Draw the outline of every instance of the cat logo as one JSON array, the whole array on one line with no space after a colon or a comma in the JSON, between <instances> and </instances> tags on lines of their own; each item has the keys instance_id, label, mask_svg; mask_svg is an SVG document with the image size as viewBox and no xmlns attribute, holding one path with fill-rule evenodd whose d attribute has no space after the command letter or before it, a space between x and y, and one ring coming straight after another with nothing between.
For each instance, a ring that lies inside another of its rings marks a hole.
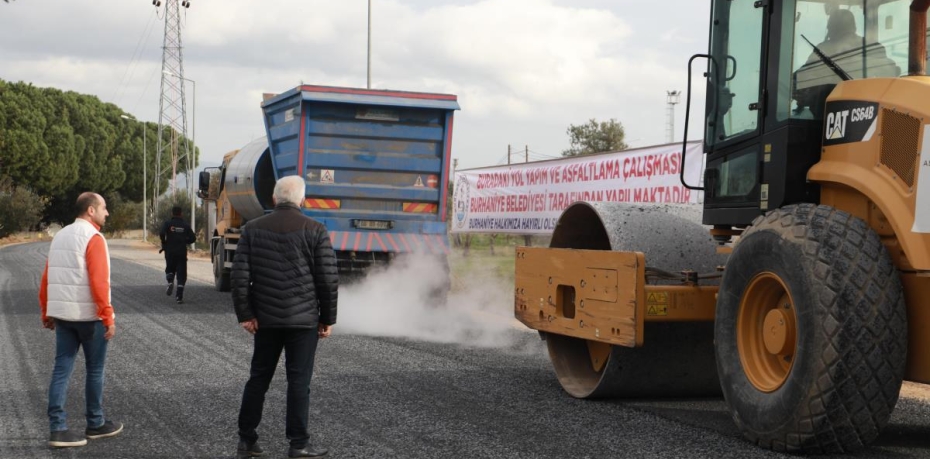
<instances>
[{"instance_id":1,"label":"cat logo","mask_svg":"<svg viewBox=\"0 0 930 459\"><path fill-rule=\"evenodd\" d=\"M845 137L847 120L849 115L849 110L840 110L842 111L832 112L827 115L825 131L825 139L830 140L841 139Z\"/></svg>"},{"instance_id":2,"label":"cat logo","mask_svg":"<svg viewBox=\"0 0 930 459\"><path fill-rule=\"evenodd\" d=\"M850 100L848 101L831 101L826 104L824 124L823 146L829 146L855 142L865 142L870 141L875 133L879 108L877 102Z\"/></svg>"}]
</instances>

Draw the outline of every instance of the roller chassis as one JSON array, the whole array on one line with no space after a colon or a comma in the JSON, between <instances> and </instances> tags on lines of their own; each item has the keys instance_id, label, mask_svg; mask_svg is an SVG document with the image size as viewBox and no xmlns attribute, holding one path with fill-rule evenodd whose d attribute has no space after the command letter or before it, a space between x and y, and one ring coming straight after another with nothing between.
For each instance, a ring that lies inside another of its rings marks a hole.
<instances>
[{"instance_id":1,"label":"roller chassis","mask_svg":"<svg viewBox=\"0 0 930 459\"><path fill-rule=\"evenodd\" d=\"M551 361L564 391L577 398L712 395L723 393L738 427L747 438L763 447L786 452L823 453L857 451L875 439L890 417L904 377L907 343L907 316L902 285L886 248L864 221L828 206L808 204L786 206L758 218L745 230L728 257L710 255L687 244L702 239L712 251L716 246L709 234L692 220L661 217L668 209L641 216L641 209L601 203L577 203L565 212L553 236L553 248L518 248L516 258L515 317L545 337ZM678 220L681 226L668 238L690 248L678 258L666 252L651 258L648 237L642 251L628 250L644 237L626 230L621 222L637 215L643 220L637 230L652 234L668 230L670 222ZM711 274L722 266L722 280L717 286ZM669 274L680 273L679 282L668 282Z\"/></svg>"}]
</instances>

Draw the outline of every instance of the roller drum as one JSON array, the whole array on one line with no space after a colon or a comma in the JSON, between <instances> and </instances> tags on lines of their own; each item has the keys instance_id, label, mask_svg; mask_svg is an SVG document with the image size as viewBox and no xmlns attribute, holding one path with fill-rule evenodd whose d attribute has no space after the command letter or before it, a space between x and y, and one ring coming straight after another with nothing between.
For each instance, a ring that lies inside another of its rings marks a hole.
<instances>
[{"instance_id":1,"label":"roller drum","mask_svg":"<svg viewBox=\"0 0 930 459\"><path fill-rule=\"evenodd\" d=\"M686 322L682 323L646 323L644 333L644 345L639 348L611 346L607 363L600 369L592 368L590 355L600 347L610 345L549 333L546 337L550 357L561 385L570 395L581 398L633 397L640 396L708 396L721 394L714 356L713 322ZM698 206L675 205L657 205L639 206L620 203L578 202L564 211L553 234L550 247L596 250L635 251L644 253L647 266L673 272L689 269L702 273L711 272L726 260L716 252L715 245L706 228L701 225L701 210Z\"/></svg>"}]
</instances>

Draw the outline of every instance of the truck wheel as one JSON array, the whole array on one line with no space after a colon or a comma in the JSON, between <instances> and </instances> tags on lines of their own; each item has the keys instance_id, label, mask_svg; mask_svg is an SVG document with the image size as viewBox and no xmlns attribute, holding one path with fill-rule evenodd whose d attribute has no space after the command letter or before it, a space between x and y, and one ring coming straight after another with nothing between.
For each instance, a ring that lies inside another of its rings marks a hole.
<instances>
[{"instance_id":1,"label":"truck wheel","mask_svg":"<svg viewBox=\"0 0 930 459\"><path fill-rule=\"evenodd\" d=\"M828 206L805 204L784 207L758 218L742 236L727 263L718 298L715 325L716 359L723 392L736 425L747 439L765 448L794 453L841 453L859 450L876 438L888 420L898 398L905 366L907 338L906 311L899 275L878 236L862 220Z\"/></svg>"},{"instance_id":2,"label":"truck wheel","mask_svg":"<svg viewBox=\"0 0 930 459\"><path fill-rule=\"evenodd\" d=\"M217 244L217 248L213 256L213 269L215 290L223 292L227 292L231 290L230 281L230 273L224 269L225 259L225 247L223 242L219 241Z\"/></svg>"},{"instance_id":3,"label":"truck wheel","mask_svg":"<svg viewBox=\"0 0 930 459\"><path fill-rule=\"evenodd\" d=\"M641 348L629 348L555 334L545 334L550 358L559 381L565 391L576 398L593 398L651 396L707 396L721 394L713 355L713 322L693 322L689 323L645 323L644 344ZM672 272L690 269L703 273L711 272L725 260L718 254L707 230L700 223L700 210L691 206L633 206L621 203L579 202L566 209L561 216L552 237L551 247L595 250L638 251L644 253L647 265Z\"/></svg>"}]
</instances>

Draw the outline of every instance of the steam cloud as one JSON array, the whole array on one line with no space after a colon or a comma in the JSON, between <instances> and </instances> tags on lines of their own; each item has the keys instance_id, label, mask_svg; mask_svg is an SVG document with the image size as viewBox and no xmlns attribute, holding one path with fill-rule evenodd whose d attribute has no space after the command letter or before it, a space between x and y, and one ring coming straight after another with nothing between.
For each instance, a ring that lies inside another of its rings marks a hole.
<instances>
[{"instance_id":1,"label":"steam cloud","mask_svg":"<svg viewBox=\"0 0 930 459\"><path fill-rule=\"evenodd\" d=\"M415 340L445 343L458 343L470 346L489 347L511 347L526 339L525 334L530 331L513 318L513 286L488 272L470 272L455 279L445 305L440 304L431 294L435 287L445 281L446 272L436 258L423 256L400 259L386 269L371 272L364 280L340 287L338 323L333 332L363 335L405 338Z\"/></svg>"}]
</instances>

